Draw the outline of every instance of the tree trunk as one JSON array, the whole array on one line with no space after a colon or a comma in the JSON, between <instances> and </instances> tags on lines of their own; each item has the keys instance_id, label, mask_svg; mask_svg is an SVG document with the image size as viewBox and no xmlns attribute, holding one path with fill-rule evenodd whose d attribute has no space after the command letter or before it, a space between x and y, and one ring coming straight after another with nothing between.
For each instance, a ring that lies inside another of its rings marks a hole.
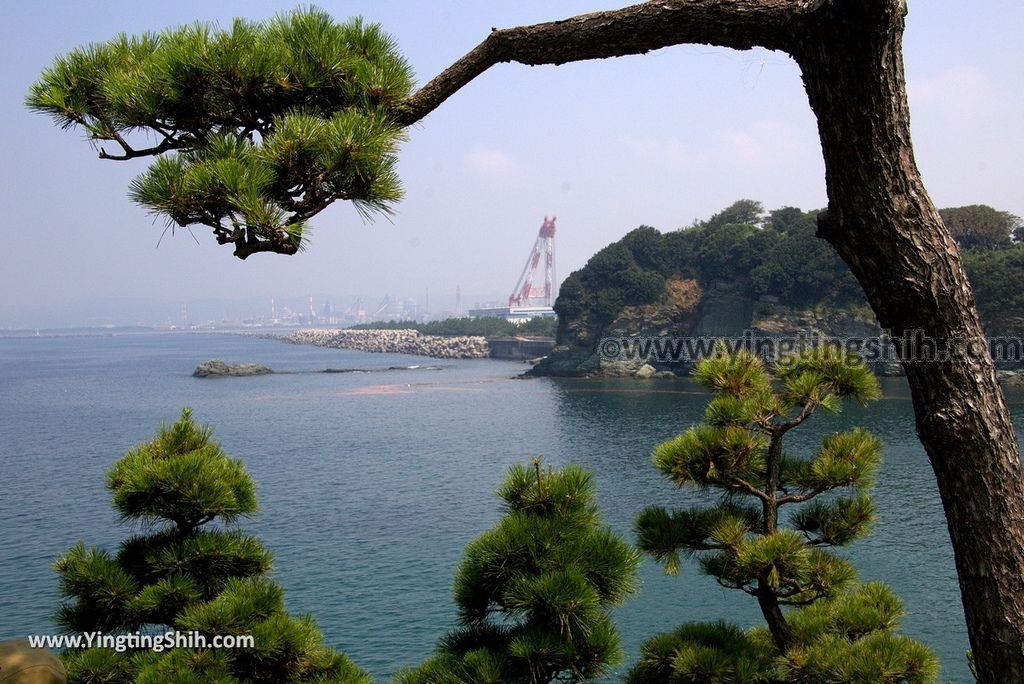
<instances>
[{"instance_id":1,"label":"tree trunk","mask_svg":"<svg viewBox=\"0 0 1024 684\"><path fill-rule=\"evenodd\" d=\"M770 585L766 576L759 579L756 595L760 609L770 632L773 642L780 653L784 653L793 641L793 634L782 610L774 588Z\"/></svg>"},{"instance_id":2,"label":"tree trunk","mask_svg":"<svg viewBox=\"0 0 1024 684\"><path fill-rule=\"evenodd\" d=\"M781 474L782 449L784 432L777 428L771 434L767 457L764 492L765 497L762 501L762 534L766 537L778 532L778 504L777 499ZM764 572L758 580L756 595L760 609L776 646L780 652L785 652L793 640L792 631L781 608L776 589L769 580L768 573Z\"/></svg>"},{"instance_id":3,"label":"tree trunk","mask_svg":"<svg viewBox=\"0 0 1024 684\"><path fill-rule=\"evenodd\" d=\"M903 358L915 409L917 430L936 475L954 551L970 637L982 684L1024 683L1024 492L1018 443L996 376L959 254L926 191L913 157L901 46L906 5L901 0L860 0L832 4L817 15L794 49L818 123L826 165L829 207L819 221L819 234L835 247L864 289L881 325L899 340L907 335L935 339L939 350L956 348L960 353L947 361Z\"/></svg>"},{"instance_id":4,"label":"tree trunk","mask_svg":"<svg viewBox=\"0 0 1024 684\"><path fill-rule=\"evenodd\" d=\"M896 337L918 333L968 352L942 362L919 363L904 357L920 437L935 472L953 545L970 639L982 684L1024 684L1024 488L1019 449L957 249L926 192L913 157L901 46L906 0L658 0L639 5L531 26L492 31L489 37L399 106L393 116L405 125L417 122L491 65L511 61L534 65L635 54L682 43L701 43L741 49L757 46L788 51L800 64L812 108L817 117L826 166L829 208L819 219L819 234L834 246L860 282L880 323Z\"/></svg>"},{"instance_id":5,"label":"tree trunk","mask_svg":"<svg viewBox=\"0 0 1024 684\"><path fill-rule=\"evenodd\" d=\"M765 536L773 534L778 531L778 503L779 485L781 477L781 470L783 439L784 433L778 428L774 428L770 438L767 454L766 473L764 491L766 498L762 500L762 531Z\"/></svg>"}]
</instances>

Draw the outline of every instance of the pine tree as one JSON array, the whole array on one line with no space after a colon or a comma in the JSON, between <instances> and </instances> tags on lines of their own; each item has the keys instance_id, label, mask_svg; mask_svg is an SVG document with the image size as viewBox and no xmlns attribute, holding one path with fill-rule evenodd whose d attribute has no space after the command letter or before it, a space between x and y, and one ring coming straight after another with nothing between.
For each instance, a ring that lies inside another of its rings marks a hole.
<instances>
[{"instance_id":1,"label":"pine tree","mask_svg":"<svg viewBox=\"0 0 1024 684\"><path fill-rule=\"evenodd\" d=\"M65 600L56 619L69 633L102 632L107 635L162 634L171 630L201 634L211 646L216 635L253 635L254 647L241 649L173 648L166 650L93 648L66 651L63 656L70 682L85 684L235 683L310 682L366 684L371 680L345 656L322 645L322 636L310 617L292 617L285 612L283 589L267 577L273 558L258 539L239 530L234 523L257 510L254 483L241 462L227 455L211 437L212 429L196 424L187 408L175 424L161 427L154 439L128 451L110 470L106 484L123 521L140 524L147 532L126 539L115 554L78 543L55 563Z\"/></svg>"},{"instance_id":2,"label":"pine tree","mask_svg":"<svg viewBox=\"0 0 1024 684\"><path fill-rule=\"evenodd\" d=\"M874 312L895 338L921 334L954 351L947 363L932 364L903 359L915 405L917 431L935 473L955 555L970 640L983 684L1024 681L1024 478L1017 435L997 378L961 259L914 163L902 46L907 0L784 2L780 0L690 0L686 2L645 3L532 25L491 30L481 43L408 97L410 70L378 28L355 21L337 26L320 11L300 12L268 25L237 21L228 32L201 25L83 48L57 60L28 94L27 106L51 115L64 127L81 126L92 141L112 141L122 149L105 159L181 154L158 161L133 189L134 196L177 225L204 224L241 259L262 250L292 255L304 245L306 220L338 199L351 199L366 208L386 210L399 193L393 154L403 128L418 122L494 65L513 61L534 66L646 53L678 44L709 44L743 50L759 47L783 51L796 59L818 125L829 197L828 210L819 214L817 231L850 267ZM293 114L297 130L326 130L328 135L284 135L279 149L263 147ZM127 137L147 132L157 143L142 148ZM350 116L361 117L363 126L346 124ZM303 118L310 108L318 122Z\"/></svg>"},{"instance_id":3,"label":"pine tree","mask_svg":"<svg viewBox=\"0 0 1024 684\"><path fill-rule=\"evenodd\" d=\"M731 354L721 348L715 356L701 361L694 372L698 381L715 392L702 423L655 448L652 460L665 477L679 487L692 487L722 495L716 504L671 511L654 506L642 512L636 524L641 549L663 564L670 575L680 572L680 554L697 557L703 571L725 587L741 590L756 599L767 626L747 631L723 622L685 625L674 633L656 637L645 644L642 657L629 676L632 683L667 682L769 684L774 682L849 684L921 684L935 681L939 662L925 646L894 632L903 611L900 601L883 584L857 584L854 567L828 549L847 545L867 533L875 513L869 493L881 460L882 444L862 428L826 436L814 456L802 458L782 450L785 435L820 411L831 414L840 410L844 400L867 402L880 397L879 382L859 358L830 347L818 347L784 359L771 372L759 358L744 349ZM787 518L779 517L782 509L797 508Z\"/></svg>"},{"instance_id":4,"label":"pine tree","mask_svg":"<svg viewBox=\"0 0 1024 684\"><path fill-rule=\"evenodd\" d=\"M30 109L50 115L61 128L81 128L92 142L116 148L100 147L100 158L114 160L156 157L154 163L131 184L131 197L173 226L205 225L212 229L218 244L234 246L234 254L243 259L257 251L293 254L307 244L309 219L337 200L350 200L362 213L388 212L403 194L395 167L397 150L405 132L387 111L411 91L412 70L380 27L357 18L339 23L320 10L304 8L265 22L234 21L228 30L200 23L135 37L122 34L113 40L77 49L57 59L32 87L25 103Z\"/></svg>"},{"instance_id":5,"label":"pine tree","mask_svg":"<svg viewBox=\"0 0 1024 684\"><path fill-rule=\"evenodd\" d=\"M594 488L590 474L577 466L544 470L536 460L533 469L520 464L512 467L497 494L504 500L505 515L494 527L470 544L456 574L454 596L459 609L460 627L443 638L435 656L416 669L400 673L396 684L531 684L590 681L606 673L609 667L621 661L620 640L608 611L633 592L639 554L603 524L594 504Z\"/></svg>"}]
</instances>

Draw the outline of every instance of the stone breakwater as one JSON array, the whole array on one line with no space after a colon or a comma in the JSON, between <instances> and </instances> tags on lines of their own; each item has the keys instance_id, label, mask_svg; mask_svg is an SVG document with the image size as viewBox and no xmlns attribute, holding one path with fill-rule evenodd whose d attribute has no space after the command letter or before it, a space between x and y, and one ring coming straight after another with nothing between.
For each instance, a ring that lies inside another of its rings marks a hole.
<instances>
[{"instance_id":1,"label":"stone breakwater","mask_svg":"<svg viewBox=\"0 0 1024 684\"><path fill-rule=\"evenodd\" d=\"M488 358L491 354L485 337L477 336L455 336L451 337L422 335L418 331L408 329L398 330L375 329L369 330L334 329L302 329L281 338L287 342L378 353L399 353L449 359Z\"/></svg>"}]
</instances>

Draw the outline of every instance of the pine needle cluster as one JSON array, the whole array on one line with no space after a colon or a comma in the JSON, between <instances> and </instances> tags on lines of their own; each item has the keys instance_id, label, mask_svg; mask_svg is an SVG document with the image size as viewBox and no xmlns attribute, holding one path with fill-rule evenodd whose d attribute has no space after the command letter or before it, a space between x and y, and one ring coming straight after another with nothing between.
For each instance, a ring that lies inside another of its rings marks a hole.
<instances>
[{"instance_id":1,"label":"pine needle cluster","mask_svg":"<svg viewBox=\"0 0 1024 684\"><path fill-rule=\"evenodd\" d=\"M216 635L252 635L254 647L228 650L178 647L162 651L98 648L65 651L63 657L71 684L217 683L308 682L367 684L371 679L345 656L324 646L321 633L309 617L294 617L285 612L283 589L267 577L273 558L257 538L227 525L258 510L254 483L241 462L224 453L208 428L196 424L188 408L175 424L162 427L154 439L129 451L111 470L106 483L123 521L141 524L147 531L124 540L116 553L77 544L55 563L65 601L58 611L57 622L70 633L101 632L107 635L162 634L170 630L204 635L210 647Z\"/></svg>"},{"instance_id":2,"label":"pine needle cluster","mask_svg":"<svg viewBox=\"0 0 1024 684\"><path fill-rule=\"evenodd\" d=\"M340 23L318 8L294 10L264 22L235 21L226 29L201 23L135 36L123 34L107 42L82 47L56 59L31 88L25 102L30 109L50 115L61 128L80 128L100 150L100 158L116 160L156 157L151 167L131 184L130 196L173 226L205 225L211 228L219 244L232 244L239 259L261 251L293 254L305 245L310 218L337 200L351 200L363 214L388 213L403 194L396 170L396 155L404 130L387 113L412 91L412 70L380 27L357 18Z\"/></svg>"},{"instance_id":3,"label":"pine needle cluster","mask_svg":"<svg viewBox=\"0 0 1024 684\"><path fill-rule=\"evenodd\" d=\"M596 509L591 475L575 465L558 470L542 468L537 461L532 468L522 465L512 467L497 494L504 500L505 515L496 526L470 544L456 575L454 591L461 624L441 641L436 655L415 670L406 670L397 677L398 684L531 684L592 681L622 659L620 639L608 611L633 593L639 554L604 525Z\"/></svg>"},{"instance_id":4,"label":"pine needle cluster","mask_svg":"<svg viewBox=\"0 0 1024 684\"><path fill-rule=\"evenodd\" d=\"M629 679L633 684L653 682L727 682L735 684L816 683L922 684L936 680L939 662L926 647L894 632L902 615L901 601L881 584L858 585L852 564L831 551L866 535L875 516L870 490L882 458L882 443L862 428L828 435L808 458L783 451L784 436L817 413L837 413L847 399L864 403L881 397L877 379L859 358L832 347L817 347L786 359L771 370L749 351L728 352L722 347L714 357L701 361L694 372L698 381L715 392L702 423L655 447L654 465L674 484L720 494L718 503L676 511L652 506L641 513L636 524L641 549L663 564L667 573L678 574L682 556L697 558L702 570L724 587L741 590L756 599L767 626L747 631L726 623L692 624L648 641Z\"/></svg>"}]
</instances>

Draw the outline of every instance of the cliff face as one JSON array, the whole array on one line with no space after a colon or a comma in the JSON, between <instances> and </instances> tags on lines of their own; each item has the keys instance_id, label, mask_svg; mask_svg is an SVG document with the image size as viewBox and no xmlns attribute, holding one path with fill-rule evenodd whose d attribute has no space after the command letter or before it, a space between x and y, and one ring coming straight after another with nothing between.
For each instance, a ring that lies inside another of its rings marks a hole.
<instances>
[{"instance_id":1,"label":"cliff face","mask_svg":"<svg viewBox=\"0 0 1024 684\"><path fill-rule=\"evenodd\" d=\"M883 339L883 331L871 312L866 307L854 310L831 310L825 309L803 310L771 303L759 303L751 327L753 335L757 337L778 339L811 338L822 340L830 340L850 349L857 349L845 345L849 342L862 343L866 341ZM904 374L898 361L888 358L875 360L864 356L877 375L896 376Z\"/></svg>"},{"instance_id":2,"label":"cliff face","mask_svg":"<svg viewBox=\"0 0 1024 684\"><path fill-rule=\"evenodd\" d=\"M628 341L693 339L699 347L703 338L707 350L716 338L740 339L745 335L757 338L794 339L812 336L831 339L876 338L882 331L868 311L850 311L797 309L767 301L756 302L735 283L716 282L704 290L695 279L673 279L666 282L665 290L658 302L641 306L627 306L609 323L594 323L585 315L561 324L557 344L551 354L536 366L529 374L555 376L629 376L650 377L688 374L694 365L690 360L674 361L669 357L660 358L651 346L651 354L621 353L615 358L608 351L623 351ZM880 363L875 371L890 374L898 370Z\"/></svg>"},{"instance_id":3,"label":"cliff face","mask_svg":"<svg viewBox=\"0 0 1024 684\"><path fill-rule=\"evenodd\" d=\"M700 309L704 295L696 279L671 279L666 281L663 293L658 302L645 305L624 307L610 323L595 322L585 315L560 325L556 345L550 354L529 372L533 375L569 376L594 375L621 376L634 375L648 364L642 359L609 359L600 348L602 340L638 337L678 337L692 334L701 321Z\"/></svg>"},{"instance_id":4,"label":"cliff face","mask_svg":"<svg viewBox=\"0 0 1024 684\"><path fill-rule=\"evenodd\" d=\"M801 310L775 304L761 304L752 322L752 328L756 334L782 337L802 333L835 339L878 337L882 330L869 311L860 312L817 310Z\"/></svg>"}]
</instances>

